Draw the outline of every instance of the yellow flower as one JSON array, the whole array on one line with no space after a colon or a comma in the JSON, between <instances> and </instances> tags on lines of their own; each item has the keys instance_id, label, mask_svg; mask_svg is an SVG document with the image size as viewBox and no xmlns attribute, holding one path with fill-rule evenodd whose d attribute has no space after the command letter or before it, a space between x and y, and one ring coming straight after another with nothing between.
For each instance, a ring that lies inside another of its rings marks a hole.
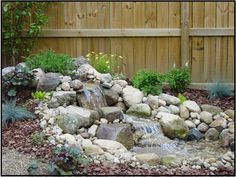
<instances>
[{"instance_id":1,"label":"yellow flower","mask_svg":"<svg viewBox=\"0 0 236 177\"><path fill-rule=\"evenodd\" d=\"M111 55L111 57L114 57L114 55Z\"/></svg>"},{"instance_id":2,"label":"yellow flower","mask_svg":"<svg viewBox=\"0 0 236 177\"><path fill-rule=\"evenodd\" d=\"M124 57L120 56L118 57L122 59Z\"/></svg>"},{"instance_id":3,"label":"yellow flower","mask_svg":"<svg viewBox=\"0 0 236 177\"><path fill-rule=\"evenodd\" d=\"M92 51L91 53L93 54L96 53Z\"/></svg>"},{"instance_id":4,"label":"yellow flower","mask_svg":"<svg viewBox=\"0 0 236 177\"><path fill-rule=\"evenodd\" d=\"M98 54L102 55L104 53L101 52Z\"/></svg>"},{"instance_id":5,"label":"yellow flower","mask_svg":"<svg viewBox=\"0 0 236 177\"><path fill-rule=\"evenodd\" d=\"M106 64L110 63L108 62L110 61L106 61Z\"/></svg>"}]
</instances>

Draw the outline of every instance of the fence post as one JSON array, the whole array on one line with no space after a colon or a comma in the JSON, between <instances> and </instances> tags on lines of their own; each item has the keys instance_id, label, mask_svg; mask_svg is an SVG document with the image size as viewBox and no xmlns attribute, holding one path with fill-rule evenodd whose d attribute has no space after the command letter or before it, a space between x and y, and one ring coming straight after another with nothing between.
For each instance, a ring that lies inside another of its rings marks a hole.
<instances>
[{"instance_id":1,"label":"fence post","mask_svg":"<svg viewBox=\"0 0 236 177\"><path fill-rule=\"evenodd\" d=\"M189 51L190 53L189 47L190 43L189 45L189 2L181 2L181 66L184 66L187 61L190 60Z\"/></svg>"}]
</instances>

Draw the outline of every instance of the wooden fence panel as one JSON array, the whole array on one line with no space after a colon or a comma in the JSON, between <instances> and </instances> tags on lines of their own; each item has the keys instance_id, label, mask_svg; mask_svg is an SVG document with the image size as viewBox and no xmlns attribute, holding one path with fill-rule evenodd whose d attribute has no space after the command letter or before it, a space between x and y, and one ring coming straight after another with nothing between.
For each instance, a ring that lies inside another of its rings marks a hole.
<instances>
[{"instance_id":1,"label":"wooden fence panel","mask_svg":"<svg viewBox=\"0 0 236 177\"><path fill-rule=\"evenodd\" d=\"M90 52L101 52L110 53L123 56L125 65L121 69L125 75L131 78L139 70L144 68L162 73L165 73L172 68L174 64L178 67L182 65L189 59L192 73L192 80L196 83L201 83L214 82L219 79L229 82L234 82L234 2L185 2L189 9L185 9L189 16L185 23L187 23L187 32L189 36L188 40L182 40L183 30L184 25L180 25L183 19L181 16L181 2L67 2L54 4L47 12L50 18L48 24L44 26L42 32L32 53L36 53L42 50L52 49L59 53L65 53L74 57L85 55ZM10 64L5 57L2 63L4 66Z\"/></svg>"}]
</instances>

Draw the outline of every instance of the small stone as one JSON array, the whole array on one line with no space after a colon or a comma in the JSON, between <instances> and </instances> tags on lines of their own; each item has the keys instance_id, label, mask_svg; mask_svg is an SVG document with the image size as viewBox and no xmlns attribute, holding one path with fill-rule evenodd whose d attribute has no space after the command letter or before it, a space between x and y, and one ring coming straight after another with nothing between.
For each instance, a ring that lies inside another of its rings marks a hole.
<instances>
[{"instance_id":1,"label":"small stone","mask_svg":"<svg viewBox=\"0 0 236 177\"><path fill-rule=\"evenodd\" d=\"M105 88L110 89L113 85L110 83L102 83L101 86Z\"/></svg>"},{"instance_id":2,"label":"small stone","mask_svg":"<svg viewBox=\"0 0 236 177\"><path fill-rule=\"evenodd\" d=\"M212 122L209 126L213 128L215 128L221 132L225 127L226 129L227 123L226 119L225 119L221 117L219 118L218 118Z\"/></svg>"},{"instance_id":3,"label":"small stone","mask_svg":"<svg viewBox=\"0 0 236 177\"><path fill-rule=\"evenodd\" d=\"M180 111L178 107L174 105L170 105L169 108L170 112L173 114L179 114L180 112Z\"/></svg>"},{"instance_id":4,"label":"small stone","mask_svg":"<svg viewBox=\"0 0 236 177\"><path fill-rule=\"evenodd\" d=\"M79 129L78 132L80 133L84 133L85 132L85 128L83 127Z\"/></svg>"},{"instance_id":5,"label":"small stone","mask_svg":"<svg viewBox=\"0 0 236 177\"><path fill-rule=\"evenodd\" d=\"M169 111L166 107L163 106L160 106L157 110L157 112L163 112L170 113L170 109Z\"/></svg>"},{"instance_id":6,"label":"small stone","mask_svg":"<svg viewBox=\"0 0 236 177\"><path fill-rule=\"evenodd\" d=\"M53 125L54 123L54 118L50 118L48 122L49 124Z\"/></svg>"},{"instance_id":7,"label":"small stone","mask_svg":"<svg viewBox=\"0 0 236 177\"><path fill-rule=\"evenodd\" d=\"M194 119L193 122L195 125L198 125L202 122L198 119Z\"/></svg>"},{"instance_id":8,"label":"small stone","mask_svg":"<svg viewBox=\"0 0 236 177\"><path fill-rule=\"evenodd\" d=\"M88 134L92 137L94 137L96 133L98 126L99 125L95 125L95 124L91 126L88 130Z\"/></svg>"},{"instance_id":9,"label":"small stone","mask_svg":"<svg viewBox=\"0 0 236 177\"><path fill-rule=\"evenodd\" d=\"M40 127L43 129L45 129L47 126L47 121L46 120L42 120L40 123Z\"/></svg>"},{"instance_id":10,"label":"small stone","mask_svg":"<svg viewBox=\"0 0 236 177\"><path fill-rule=\"evenodd\" d=\"M70 84L67 82L63 82L61 86L62 90L67 91L71 90L70 89Z\"/></svg>"},{"instance_id":11,"label":"small stone","mask_svg":"<svg viewBox=\"0 0 236 177\"><path fill-rule=\"evenodd\" d=\"M197 169L201 169L201 166L197 165L196 166L195 168Z\"/></svg>"},{"instance_id":12,"label":"small stone","mask_svg":"<svg viewBox=\"0 0 236 177\"><path fill-rule=\"evenodd\" d=\"M197 128L198 130L202 132L206 132L207 131L209 127L206 123L203 122L199 124Z\"/></svg>"},{"instance_id":13,"label":"small stone","mask_svg":"<svg viewBox=\"0 0 236 177\"><path fill-rule=\"evenodd\" d=\"M115 163L120 163L120 162L119 158L115 157L113 161Z\"/></svg>"},{"instance_id":14,"label":"small stone","mask_svg":"<svg viewBox=\"0 0 236 177\"><path fill-rule=\"evenodd\" d=\"M189 128L195 128L196 126L192 121L188 120L185 121L185 122Z\"/></svg>"},{"instance_id":15,"label":"small stone","mask_svg":"<svg viewBox=\"0 0 236 177\"><path fill-rule=\"evenodd\" d=\"M118 119L116 119L112 122L115 123L119 123L120 120Z\"/></svg>"},{"instance_id":16,"label":"small stone","mask_svg":"<svg viewBox=\"0 0 236 177\"><path fill-rule=\"evenodd\" d=\"M190 114L191 118L198 118L198 116L199 114L195 112L191 112Z\"/></svg>"},{"instance_id":17,"label":"small stone","mask_svg":"<svg viewBox=\"0 0 236 177\"><path fill-rule=\"evenodd\" d=\"M203 135L201 133L197 128L194 128L190 130L188 136L188 140L192 141L195 140L199 140L203 138Z\"/></svg>"},{"instance_id":18,"label":"small stone","mask_svg":"<svg viewBox=\"0 0 236 177\"><path fill-rule=\"evenodd\" d=\"M106 124L108 123L108 120L104 118L101 118L100 121L101 123Z\"/></svg>"},{"instance_id":19,"label":"small stone","mask_svg":"<svg viewBox=\"0 0 236 177\"><path fill-rule=\"evenodd\" d=\"M183 102L183 105L187 107L188 110L192 112L197 112L198 114L201 110L197 103L194 101L186 100L188 101Z\"/></svg>"},{"instance_id":20,"label":"small stone","mask_svg":"<svg viewBox=\"0 0 236 177\"><path fill-rule=\"evenodd\" d=\"M210 166L212 167L208 168L212 171L214 171L218 169L215 167Z\"/></svg>"},{"instance_id":21,"label":"small stone","mask_svg":"<svg viewBox=\"0 0 236 177\"><path fill-rule=\"evenodd\" d=\"M118 102L123 102L123 98L121 97L119 97L118 100Z\"/></svg>"},{"instance_id":22,"label":"small stone","mask_svg":"<svg viewBox=\"0 0 236 177\"><path fill-rule=\"evenodd\" d=\"M143 97L142 100L143 103L146 103L148 99L146 98L148 97Z\"/></svg>"},{"instance_id":23,"label":"small stone","mask_svg":"<svg viewBox=\"0 0 236 177\"><path fill-rule=\"evenodd\" d=\"M180 117L186 119L189 117L189 110L185 107L187 106L181 105L179 107L180 113Z\"/></svg>"},{"instance_id":24,"label":"small stone","mask_svg":"<svg viewBox=\"0 0 236 177\"><path fill-rule=\"evenodd\" d=\"M230 133L234 134L234 124L230 124L228 128Z\"/></svg>"},{"instance_id":25,"label":"small stone","mask_svg":"<svg viewBox=\"0 0 236 177\"><path fill-rule=\"evenodd\" d=\"M100 161L98 160L94 160L95 165L96 164L100 164Z\"/></svg>"},{"instance_id":26,"label":"small stone","mask_svg":"<svg viewBox=\"0 0 236 177\"><path fill-rule=\"evenodd\" d=\"M212 114L206 111L204 111L200 113L201 119L202 121L208 124L209 124L213 121L212 116Z\"/></svg>"},{"instance_id":27,"label":"small stone","mask_svg":"<svg viewBox=\"0 0 236 177\"><path fill-rule=\"evenodd\" d=\"M210 164L206 162L203 162L203 166L206 168L209 168L210 166Z\"/></svg>"},{"instance_id":28,"label":"small stone","mask_svg":"<svg viewBox=\"0 0 236 177\"><path fill-rule=\"evenodd\" d=\"M79 80L76 79L76 80L71 81L70 83L70 87L74 89L75 90L79 90L83 88L83 83Z\"/></svg>"},{"instance_id":29,"label":"small stone","mask_svg":"<svg viewBox=\"0 0 236 177\"><path fill-rule=\"evenodd\" d=\"M214 128L210 128L210 130L209 128L205 134L205 136L206 140L214 140L212 141L218 140L219 136L219 132Z\"/></svg>"},{"instance_id":30,"label":"small stone","mask_svg":"<svg viewBox=\"0 0 236 177\"><path fill-rule=\"evenodd\" d=\"M228 115L231 119L234 119L234 110L231 110L229 109L224 112L227 116Z\"/></svg>"},{"instance_id":31,"label":"small stone","mask_svg":"<svg viewBox=\"0 0 236 177\"><path fill-rule=\"evenodd\" d=\"M166 101L162 100L163 99L158 99L159 106L166 106Z\"/></svg>"},{"instance_id":32,"label":"small stone","mask_svg":"<svg viewBox=\"0 0 236 177\"><path fill-rule=\"evenodd\" d=\"M62 83L65 82L70 82L72 80L70 76L63 76L62 79L60 79Z\"/></svg>"},{"instance_id":33,"label":"small stone","mask_svg":"<svg viewBox=\"0 0 236 177\"><path fill-rule=\"evenodd\" d=\"M89 138L89 136L90 138L89 133L85 132L80 134L83 138Z\"/></svg>"}]
</instances>

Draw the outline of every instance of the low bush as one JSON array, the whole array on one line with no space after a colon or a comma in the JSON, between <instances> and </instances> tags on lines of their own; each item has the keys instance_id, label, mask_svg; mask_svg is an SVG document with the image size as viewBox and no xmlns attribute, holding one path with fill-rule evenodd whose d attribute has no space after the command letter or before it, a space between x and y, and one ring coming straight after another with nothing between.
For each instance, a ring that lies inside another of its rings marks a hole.
<instances>
[{"instance_id":1,"label":"low bush","mask_svg":"<svg viewBox=\"0 0 236 177\"><path fill-rule=\"evenodd\" d=\"M44 133L36 132L32 134L31 134L30 138L30 142L34 145L41 145L43 143L45 136L45 134Z\"/></svg>"},{"instance_id":2,"label":"low bush","mask_svg":"<svg viewBox=\"0 0 236 177\"><path fill-rule=\"evenodd\" d=\"M33 98L33 99L37 100L42 101L46 98L46 92L42 91L35 91L37 92L32 92L31 94Z\"/></svg>"},{"instance_id":3,"label":"low bush","mask_svg":"<svg viewBox=\"0 0 236 177\"><path fill-rule=\"evenodd\" d=\"M234 93L233 92L230 88L229 86L225 85L219 81L216 82L216 83L209 87L208 87L207 91L208 89L209 98L212 99L221 99L226 97L233 96Z\"/></svg>"},{"instance_id":4,"label":"low bush","mask_svg":"<svg viewBox=\"0 0 236 177\"><path fill-rule=\"evenodd\" d=\"M113 75L114 74L117 72L119 73L122 67L123 63L122 56L119 56L111 54L97 53L93 52L86 54L86 58L87 56L90 63L98 72L103 73L109 73Z\"/></svg>"},{"instance_id":5,"label":"low bush","mask_svg":"<svg viewBox=\"0 0 236 177\"><path fill-rule=\"evenodd\" d=\"M63 54L58 54L53 51L50 50L45 52L40 52L39 54L33 55L27 58L26 59L26 63L30 68L31 69L40 68L44 70L46 72L58 72L64 74L72 74L72 72L75 68L72 58L70 56Z\"/></svg>"},{"instance_id":6,"label":"low bush","mask_svg":"<svg viewBox=\"0 0 236 177\"><path fill-rule=\"evenodd\" d=\"M168 82L171 89L179 93L183 93L183 92L187 87L190 83L191 81L191 77L189 69L186 65L185 67L179 68L175 68L171 69L169 73L167 73L166 77L166 81Z\"/></svg>"},{"instance_id":7,"label":"low bush","mask_svg":"<svg viewBox=\"0 0 236 177\"><path fill-rule=\"evenodd\" d=\"M182 105L184 101L185 102L187 100L185 96L180 93L178 95L179 100L180 98L180 102Z\"/></svg>"},{"instance_id":8,"label":"low bush","mask_svg":"<svg viewBox=\"0 0 236 177\"><path fill-rule=\"evenodd\" d=\"M16 101L14 100L10 101L6 101L6 103L2 105L2 122L3 126L5 126L9 123L12 123L18 120L28 119L29 118L33 118L33 114L30 112L26 110L26 108L20 106L16 106Z\"/></svg>"},{"instance_id":9,"label":"low bush","mask_svg":"<svg viewBox=\"0 0 236 177\"><path fill-rule=\"evenodd\" d=\"M141 90L145 93L149 94L156 95L160 94L162 91L162 83L164 80L164 76L158 73L151 71L145 70L141 70L135 74L133 78L132 82L134 86L135 87Z\"/></svg>"}]
</instances>

